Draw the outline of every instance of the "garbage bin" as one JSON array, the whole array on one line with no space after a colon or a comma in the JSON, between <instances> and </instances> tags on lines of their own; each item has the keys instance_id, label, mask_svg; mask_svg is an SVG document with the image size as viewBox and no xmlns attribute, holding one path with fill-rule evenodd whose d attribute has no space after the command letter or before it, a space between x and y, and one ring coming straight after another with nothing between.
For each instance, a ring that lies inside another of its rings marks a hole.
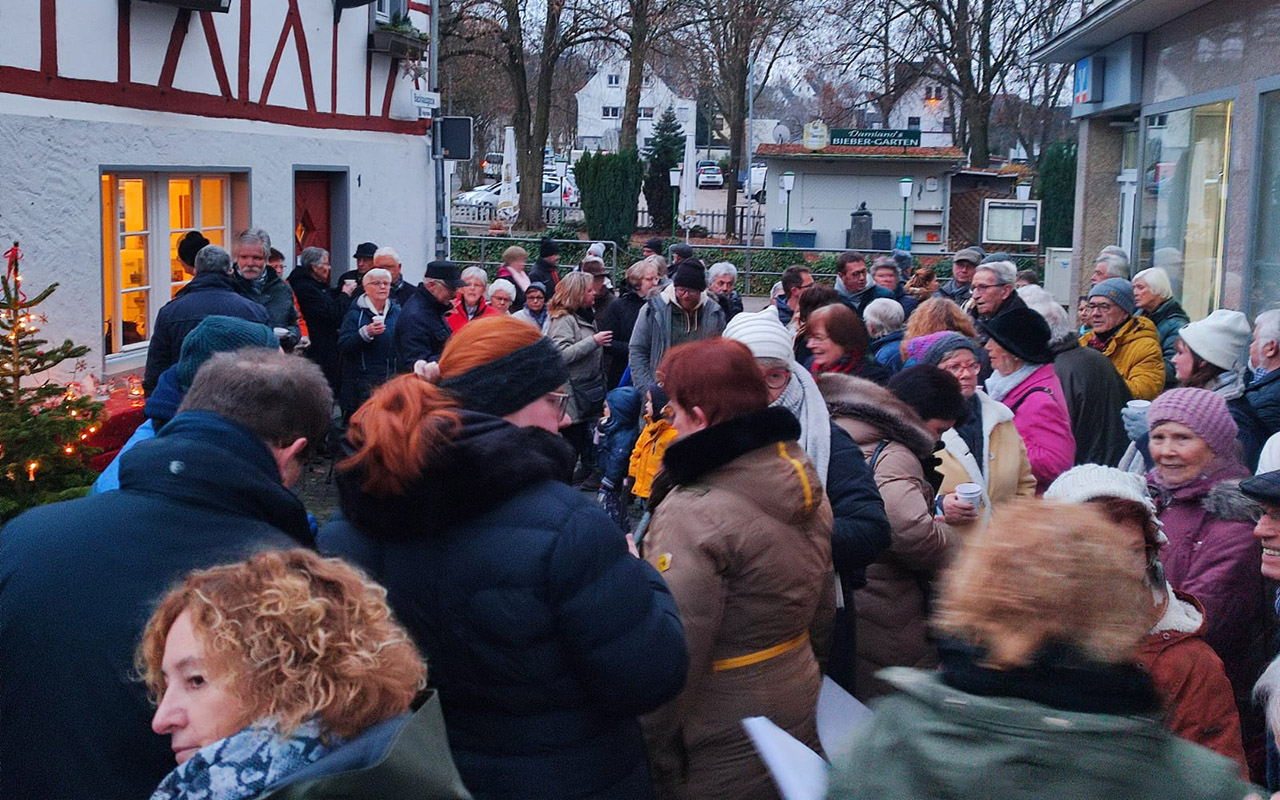
<instances>
[{"instance_id":1,"label":"garbage bin","mask_svg":"<svg viewBox=\"0 0 1280 800\"><path fill-rule=\"evenodd\" d=\"M814 248L816 244L816 230L782 229L772 229L772 247Z\"/></svg>"},{"instance_id":2,"label":"garbage bin","mask_svg":"<svg viewBox=\"0 0 1280 800\"><path fill-rule=\"evenodd\" d=\"M879 251L888 251L892 249L892 232L888 229L873 229L871 233L871 249Z\"/></svg>"}]
</instances>

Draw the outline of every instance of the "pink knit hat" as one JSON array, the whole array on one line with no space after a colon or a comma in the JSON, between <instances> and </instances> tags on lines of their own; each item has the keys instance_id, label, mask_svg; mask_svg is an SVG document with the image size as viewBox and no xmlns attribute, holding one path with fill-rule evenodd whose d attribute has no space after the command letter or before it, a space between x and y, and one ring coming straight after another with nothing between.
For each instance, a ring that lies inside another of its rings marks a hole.
<instances>
[{"instance_id":1,"label":"pink knit hat","mask_svg":"<svg viewBox=\"0 0 1280 800\"><path fill-rule=\"evenodd\" d=\"M1216 456L1223 457L1230 455L1238 430L1224 399L1215 392L1197 388L1177 388L1166 391L1154 400L1149 408L1148 417L1149 426L1153 431L1161 422L1175 422L1187 426L1203 439Z\"/></svg>"}]
</instances>

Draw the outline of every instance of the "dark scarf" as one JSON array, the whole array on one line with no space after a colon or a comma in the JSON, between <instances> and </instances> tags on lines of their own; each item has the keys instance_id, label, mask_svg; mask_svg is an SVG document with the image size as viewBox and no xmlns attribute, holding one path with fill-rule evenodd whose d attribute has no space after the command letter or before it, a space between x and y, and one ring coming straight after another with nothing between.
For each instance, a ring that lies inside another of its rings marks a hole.
<instances>
[{"instance_id":1,"label":"dark scarf","mask_svg":"<svg viewBox=\"0 0 1280 800\"><path fill-rule=\"evenodd\" d=\"M975 391L974 396L968 399L970 411L968 419L955 425L954 429L969 449L981 470L984 460L984 449L983 423L981 409L981 403Z\"/></svg>"},{"instance_id":2,"label":"dark scarf","mask_svg":"<svg viewBox=\"0 0 1280 800\"><path fill-rule=\"evenodd\" d=\"M695 482L704 475L732 462L743 455L770 444L798 440L801 435L801 427L795 416L785 408L773 407L718 423L674 442L667 448L662 461L662 469L654 482L649 507L651 511L674 487Z\"/></svg>"},{"instance_id":3,"label":"dark scarf","mask_svg":"<svg viewBox=\"0 0 1280 800\"><path fill-rule=\"evenodd\" d=\"M1103 333L1094 332L1087 342L1087 346L1102 353L1113 336L1125 326L1132 317L1127 318L1110 331Z\"/></svg>"},{"instance_id":4,"label":"dark scarf","mask_svg":"<svg viewBox=\"0 0 1280 800\"><path fill-rule=\"evenodd\" d=\"M942 640L938 645L943 683L972 695L1019 698L1067 712L1122 715L1159 715L1161 701L1148 675L1135 664L1106 664L1088 660L1073 646L1049 644L1028 665L1008 670L998 670L980 665L983 653L980 648L953 640Z\"/></svg>"},{"instance_id":5,"label":"dark scarf","mask_svg":"<svg viewBox=\"0 0 1280 800\"><path fill-rule=\"evenodd\" d=\"M589 325L594 325L595 321L595 309L591 306L586 306L577 310L575 314L580 320Z\"/></svg>"}]
</instances>

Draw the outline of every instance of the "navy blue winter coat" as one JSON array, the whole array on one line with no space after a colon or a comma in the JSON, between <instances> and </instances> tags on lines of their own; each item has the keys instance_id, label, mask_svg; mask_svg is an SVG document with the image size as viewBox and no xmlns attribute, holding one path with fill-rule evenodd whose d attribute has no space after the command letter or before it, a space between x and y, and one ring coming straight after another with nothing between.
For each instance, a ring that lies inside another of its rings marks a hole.
<instances>
[{"instance_id":1,"label":"navy blue winter coat","mask_svg":"<svg viewBox=\"0 0 1280 800\"><path fill-rule=\"evenodd\" d=\"M402 307L394 337L399 372L411 372L417 360L433 362L438 360L452 332L444 316L453 309L451 304L440 303L424 286L418 285Z\"/></svg>"},{"instance_id":2,"label":"navy blue winter coat","mask_svg":"<svg viewBox=\"0 0 1280 800\"><path fill-rule=\"evenodd\" d=\"M638 717L675 696L683 686L688 662L683 630L673 598L656 570L630 555L618 527L585 495L567 486L576 455L565 439L538 428L518 428L498 418L464 411L460 434L400 496L378 498L363 493L357 472L340 473L338 482L345 519L327 524L319 535L322 552L355 561L387 588L390 605L429 660L429 681L439 691L453 756L466 785L476 798L649 798L653 794Z\"/></svg>"},{"instance_id":3,"label":"navy blue winter coat","mask_svg":"<svg viewBox=\"0 0 1280 800\"><path fill-rule=\"evenodd\" d=\"M601 424L600 429L604 435L597 462L602 471L602 476L613 487L620 486L627 475L632 451L639 436L642 394L633 387L620 387L610 391L606 397L610 411L609 419Z\"/></svg>"},{"instance_id":4,"label":"navy blue winter coat","mask_svg":"<svg viewBox=\"0 0 1280 800\"><path fill-rule=\"evenodd\" d=\"M339 377L338 330L344 318L346 310L351 301L348 296L318 280L307 270L298 268L291 273L288 279L307 329L310 344L305 351L306 357L320 366L332 390L337 394L340 388Z\"/></svg>"},{"instance_id":5,"label":"navy blue winter coat","mask_svg":"<svg viewBox=\"0 0 1280 800\"><path fill-rule=\"evenodd\" d=\"M145 623L159 597L190 570L238 560L259 549L296 547L307 543L311 535L302 503L281 484L278 467L264 444L250 432L215 414L191 411L178 414L152 439L140 443L120 458L120 490L31 509L0 529L0 775L0 797L70 800L136 800L147 797L175 765L169 739L152 732L152 713L143 684L134 678L133 657Z\"/></svg>"},{"instance_id":6,"label":"navy blue winter coat","mask_svg":"<svg viewBox=\"0 0 1280 800\"><path fill-rule=\"evenodd\" d=\"M340 405L345 418L349 418L369 396L371 391L398 373L395 334L401 312L399 305L388 297L384 322L387 330L367 342L360 334L359 329L373 321L373 312L368 303L367 295L363 295L352 304L343 321L338 334L338 345L342 358Z\"/></svg>"},{"instance_id":7,"label":"navy blue winter coat","mask_svg":"<svg viewBox=\"0 0 1280 800\"><path fill-rule=\"evenodd\" d=\"M270 319L264 306L239 294L230 275L220 274L203 274L195 277L168 303L159 309L148 346L143 387L148 394L154 389L161 373L178 361L183 340L205 317L212 315L225 315L270 325Z\"/></svg>"},{"instance_id":8,"label":"navy blue winter coat","mask_svg":"<svg viewBox=\"0 0 1280 800\"><path fill-rule=\"evenodd\" d=\"M1262 437L1264 441L1268 437L1280 431L1280 369L1267 374L1251 383L1246 389L1243 396L1257 413L1266 427Z\"/></svg>"}]
</instances>

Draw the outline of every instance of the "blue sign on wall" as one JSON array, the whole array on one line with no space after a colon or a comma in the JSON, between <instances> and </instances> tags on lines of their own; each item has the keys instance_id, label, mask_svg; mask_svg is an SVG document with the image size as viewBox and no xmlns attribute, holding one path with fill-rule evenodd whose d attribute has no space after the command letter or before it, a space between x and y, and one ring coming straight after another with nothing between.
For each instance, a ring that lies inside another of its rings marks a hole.
<instances>
[{"instance_id":1,"label":"blue sign on wall","mask_svg":"<svg viewBox=\"0 0 1280 800\"><path fill-rule=\"evenodd\" d=\"M1073 84L1073 99L1075 104L1087 104L1100 102L1103 98L1103 70L1105 62L1102 56L1094 55L1080 60L1075 64Z\"/></svg>"}]
</instances>

